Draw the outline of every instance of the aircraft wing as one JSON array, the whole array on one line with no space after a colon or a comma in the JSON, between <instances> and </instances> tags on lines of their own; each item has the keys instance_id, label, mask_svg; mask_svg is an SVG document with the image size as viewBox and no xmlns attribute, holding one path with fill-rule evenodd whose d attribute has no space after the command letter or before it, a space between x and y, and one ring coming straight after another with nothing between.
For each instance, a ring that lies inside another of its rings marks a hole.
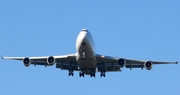
<instances>
[{"instance_id":1,"label":"aircraft wing","mask_svg":"<svg viewBox=\"0 0 180 95\"><path fill-rule=\"evenodd\" d=\"M158 64L178 64L178 62L167 62L157 61L141 60L128 59L124 58L113 57L109 56L105 56L100 54L96 54L96 58L98 66L98 71L102 71L100 70L104 69L108 72L109 71L118 71L118 69L120 69L124 67L132 69L133 68L143 68L141 69L145 68L149 70L151 69L153 65ZM118 60L121 60L119 59L124 60L124 64L125 62L124 66L120 66L120 63L119 65ZM149 65L149 69L148 67Z\"/></svg>"},{"instance_id":2,"label":"aircraft wing","mask_svg":"<svg viewBox=\"0 0 180 95\"><path fill-rule=\"evenodd\" d=\"M76 61L76 54L68 54L68 55L52 56L53 57L54 57L56 65L56 68L59 68L63 70L69 70L71 68L74 70L79 70L78 67L78 65ZM34 57L3 57L2 55L2 59L14 60L18 60L22 61L26 58L28 58L30 60L30 64L32 64L36 66L36 65L40 65L49 66L51 65L48 65L47 60L50 56L46 56Z\"/></svg>"}]
</instances>

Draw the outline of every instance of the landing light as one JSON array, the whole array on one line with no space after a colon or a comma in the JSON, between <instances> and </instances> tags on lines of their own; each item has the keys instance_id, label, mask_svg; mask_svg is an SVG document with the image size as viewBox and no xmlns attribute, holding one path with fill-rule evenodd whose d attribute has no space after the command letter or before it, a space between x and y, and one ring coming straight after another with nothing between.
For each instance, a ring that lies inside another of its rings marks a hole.
<instances>
[{"instance_id":1,"label":"landing light","mask_svg":"<svg viewBox=\"0 0 180 95\"><path fill-rule=\"evenodd\" d=\"M101 56L101 58L105 58L105 56Z\"/></svg>"}]
</instances>

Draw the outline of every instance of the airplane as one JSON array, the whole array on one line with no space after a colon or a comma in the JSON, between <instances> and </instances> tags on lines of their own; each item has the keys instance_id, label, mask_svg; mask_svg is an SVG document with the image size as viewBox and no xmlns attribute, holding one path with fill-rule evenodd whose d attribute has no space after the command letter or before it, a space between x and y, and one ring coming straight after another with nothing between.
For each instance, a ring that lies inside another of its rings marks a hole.
<instances>
[{"instance_id":1,"label":"airplane","mask_svg":"<svg viewBox=\"0 0 180 95\"><path fill-rule=\"evenodd\" d=\"M76 40L76 53L72 54L62 55L54 56L50 56L30 57L3 57L2 55L2 59L17 60L19 60L23 62L24 66L29 67L32 63L34 66L39 65L44 65L45 67L50 66L54 66L52 65L56 64L56 68L58 68L62 70L67 70L69 71L68 75L70 76L74 76L74 71L78 71L79 73L79 77L83 77L86 75L90 75L90 77L95 77L96 73L96 72L100 72L100 77L105 77L106 74L104 73L109 72L119 72L123 71L120 69L124 67L132 69L133 68L142 68L140 69L146 68L147 70L151 70L153 66L153 65L160 64L178 64L178 62L165 62L159 61L143 60L139 60L129 59L125 58L108 56L100 54L97 54L95 50L95 47L93 39L90 33L87 29L82 29L78 35L77 39Z\"/></svg>"}]
</instances>

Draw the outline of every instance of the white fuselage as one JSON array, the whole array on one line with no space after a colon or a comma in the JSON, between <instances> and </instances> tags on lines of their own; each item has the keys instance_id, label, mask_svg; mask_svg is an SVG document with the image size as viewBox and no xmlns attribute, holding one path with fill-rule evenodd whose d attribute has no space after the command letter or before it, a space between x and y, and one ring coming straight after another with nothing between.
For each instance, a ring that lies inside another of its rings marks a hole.
<instances>
[{"instance_id":1,"label":"white fuselage","mask_svg":"<svg viewBox=\"0 0 180 95\"><path fill-rule=\"evenodd\" d=\"M80 68L85 74L90 74L93 70L95 73L96 65L95 49L95 48L93 39L91 35L88 31L89 30L83 29L79 34L76 41L76 45L77 57L76 59Z\"/></svg>"}]
</instances>

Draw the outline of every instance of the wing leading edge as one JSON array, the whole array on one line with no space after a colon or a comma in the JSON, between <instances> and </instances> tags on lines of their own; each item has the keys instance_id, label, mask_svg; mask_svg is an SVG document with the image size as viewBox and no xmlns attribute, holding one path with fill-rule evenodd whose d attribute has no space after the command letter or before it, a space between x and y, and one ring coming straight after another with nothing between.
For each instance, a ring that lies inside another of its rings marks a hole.
<instances>
[{"instance_id":1,"label":"wing leading edge","mask_svg":"<svg viewBox=\"0 0 180 95\"><path fill-rule=\"evenodd\" d=\"M154 64L178 64L178 62L168 62L156 61L140 60L128 59L116 57L106 56L100 54L96 54L97 68L99 73L100 72L120 72L122 67L131 68L129 69L136 68L147 68L145 69L150 70ZM76 54L70 54L66 55L54 56L49 56L31 57L5 57L1 56L3 60L4 59L13 60L18 60L23 61L23 62L25 66L29 66L30 64L37 65L44 65L45 67L47 66L51 66L56 63L56 68L58 68L62 70L67 70L82 71L79 68L78 64L76 60ZM50 63L52 64L49 64Z\"/></svg>"},{"instance_id":2,"label":"wing leading edge","mask_svg":"<svg viewBox=\"0 0 180 95\"><path fill-rule=\"evenodd\" d=\"M48 58L52 57L53 59L54 57L54 61L56 64L56 68L67 69L72 67L73 65L75 70L76 68L76 71L78 67L77 65L76 58L76 54L68 54L68 55L52 56L48 56L32 57L6 57L0 56L3 58L1 59L14 60L18 60L23 61L23 62L25 66L30 66L28 65L32 64L36 65L34 66L38 65L51 66L51 64L48 64ZM25 58L26 59L30 61L27 61L29 64L26 64L26 62ZM50 59L49 61L51 61Z\"/></svg>"},{"instance_id":3,"label":"wing leading edge","mask_svg":"<svg viewBox=\"0 0 180 95\"><path fill-rule=\"evenodd\" d=\"M143 60L139 60L129 59L116 57L106 56L100 54L96 54L97 63L98 65L102 65L102 63L105 67L105 68L109 66L107 64L113 68L119 68L117 67L122 68L125 66L127 68L131 68L129 69L136 68L143 68L141 69L145 68L149 70L151 69L154 64L178 64L178 62L171 62L155 61ZM113 69L112 70L113 71L117 71ZM107 70L107 71L111 71L111 70Z\"/></svg>"}]
</instances>

